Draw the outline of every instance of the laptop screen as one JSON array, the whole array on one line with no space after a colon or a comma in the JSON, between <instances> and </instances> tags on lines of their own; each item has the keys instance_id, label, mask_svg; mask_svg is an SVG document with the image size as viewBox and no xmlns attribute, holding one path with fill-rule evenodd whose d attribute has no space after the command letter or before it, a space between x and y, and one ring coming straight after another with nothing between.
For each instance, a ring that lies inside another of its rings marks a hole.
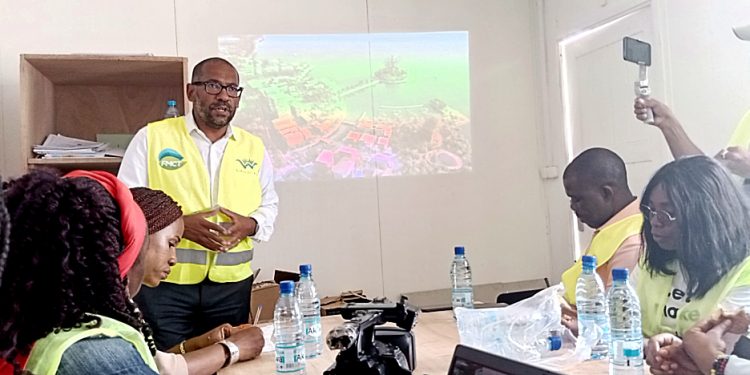
<instances>
[{"instance_id":1,"label":"laptop screen","mask_svg":"<svg viewBox=\"0 0 750 375\"><path fill-rule=\"evenodd\" d=\"M503 357L462 345L458 345L455 350L448 375L560 375L558 373Z\"/></svg>"}]
</instances>

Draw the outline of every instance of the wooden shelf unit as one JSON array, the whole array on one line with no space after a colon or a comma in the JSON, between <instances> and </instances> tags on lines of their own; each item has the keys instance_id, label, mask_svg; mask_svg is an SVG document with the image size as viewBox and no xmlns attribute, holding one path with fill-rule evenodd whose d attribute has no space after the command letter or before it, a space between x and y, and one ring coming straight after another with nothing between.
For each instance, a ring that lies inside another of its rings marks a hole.
<instances>
[{"instance_id":1,"label":"wooden shelf unit","mask_svg":"<svg viewBox=\"0 0 750 375\"><path fill-rule=\"evenodd\" d=\"M65 172L77 169L92 170L104 170L116 174L119 168L122 158L118 157L68 157L66 158L54 158L50 159L34 158L30 158L27 162L27 167L31 168L36 167L46 167L55 168Z\"/></svg>"},{"instance_id":2,"label":"wooden shelf unit","mask_svg":"<svg viewBox=\"0 0 750 375\"><path fill-rule=\"evenodd\" d=\"M22 143L28 168L48 166L63 170L78 169L104 169L116 172L121 158L82 158L38 159L32 152L32 147L43 142L47 134L56 134L96 141L96 134L117 133L132 134L147 123L163 118L167 100L173 99L177 101L178 108L183 114L187 105L184 89L187 82L187 59L182 57L100 55L59 55L21 54L20 75Z\"/></svg>"}]
</instances>

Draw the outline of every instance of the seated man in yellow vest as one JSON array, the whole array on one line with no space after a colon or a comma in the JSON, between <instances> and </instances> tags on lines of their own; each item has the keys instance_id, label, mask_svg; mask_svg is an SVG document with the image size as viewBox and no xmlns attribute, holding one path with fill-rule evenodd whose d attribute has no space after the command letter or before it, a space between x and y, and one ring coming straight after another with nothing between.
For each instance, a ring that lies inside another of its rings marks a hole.
<instances>
[{"instance_id":1,"label":"seated man in yellow vest","mask_svg":"<svg viewBox=\"0 0 750 375\"><path fill-rule=\"evenodd\" d=\"M563 175L563 182L566 193L570 198L570 207L582 222L595 230L594 236L584 254L597 256L597 272L608 288L612 282L611 269L616 268L626 268L632 271L637 264L642 243L640 233L644 218L639 207L639 200L632 194L628 185L625 165L622 159L612 151L602 148L591 148L578 155L566 168ZM561 275L565 290L564 298L567 304L574 306L576 282L582 270L580 260ZM565 318L575 318L574 309L564 305L563 311Z\"/></svg>"},{"instance_id":2,"label":"seated man in yellow vest","mask_svg":"<svg viewBox=\"0 0 750 375\"><path fill-rule=\"evenodd\" d=\"M155 288L144 288L136 299L154 330L157 348L165 350L224 323L238 325L248 322L252 276L253 241L266 241L270 238L277 213L278 197L274 189L272 164L261 139L231 124L243 90L239 85L239 74L232 64L222 58L209 58L197 64L193 70L191 82L187 86L187 96L194 107L184 116L151 123L137 132L125 153L118 177L130 187L142 186L164 191L183 207L185 229L183 238L177 247L177 262L166 280Z\"/></svg>"}]
</instances>

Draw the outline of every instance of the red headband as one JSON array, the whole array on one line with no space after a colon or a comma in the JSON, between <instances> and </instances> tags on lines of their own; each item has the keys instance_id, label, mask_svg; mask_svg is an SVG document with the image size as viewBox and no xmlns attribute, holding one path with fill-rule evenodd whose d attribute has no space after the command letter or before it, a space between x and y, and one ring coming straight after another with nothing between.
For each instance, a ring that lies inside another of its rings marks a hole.
<instances>
[{"instance_id":1,"label":"red headband","mask_svg":"<svg viewBox=\"0 0 750 375\"><path fill-rule=\"evenodd\" d=\"M103 186L112 196L120 208L121 214L121 227L125 244L125 248L122 253L118 256L118 262L121 279L125 277L135 261L145 240L147 232L146 219L141 209L134 200L128 187L114 176L110 173L102 171L92 171L74 170L63 177L71 178L82 177L94 180Z\"/></svg>"}]
</instances>

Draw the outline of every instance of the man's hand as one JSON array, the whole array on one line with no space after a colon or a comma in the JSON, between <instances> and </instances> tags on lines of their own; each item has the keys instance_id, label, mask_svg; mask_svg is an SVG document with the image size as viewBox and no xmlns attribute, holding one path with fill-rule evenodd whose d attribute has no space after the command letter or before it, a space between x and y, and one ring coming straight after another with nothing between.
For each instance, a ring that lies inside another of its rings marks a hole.
<instances>
[{"instance_id":1,"label":"man's hand","mask_svg":"<svg viewBox=\"0 0 750 375\"><path fill-rule=\"evenodd\" d=\"M666 361L658 352L662 349L671 346L677 346L682 344L681 339L671 334L659 334L650 338L646 343L645 356L646 354L646 361L654 374L669 374L671 370L671 364Z\"/></svg>"},{"instance_id":2,"label":"man's hand","mask_svg":"<svg viewBox=\"0 0 750 375\"><path fill-rule=\"evenodd\" d=\"M720 355L724 354L727 346L726 342L722 338L727 329L731 327L733 321L726 319L706 331L702 329L708 326L704 322L700 323L689 330L685 333L683 346L686 352L704 373L709 373L715 359Z\"/></svg>"},{"instance_id":3,"label":"man's hand","mask_svg":"<svg viewBox=\"0 0 750 375\"><path fill-rule=\"evenodd\" d=\"M658 375L677 374L701 374L701 371L686 352L683 346L682 340L674 335L665 333L651 337L646 345L646 361L650 368L652 374Z\"/></svg>"},{"instance_id":4,"label":"man's hand","mask_svg":"<svg viewBox=\"0 0 750 375\"><path fill-rule=\"evenodd\" d=\"M750 151L741 147L733 146L722 150L714 157L734 174L744 178L750 178Z\"/></svg>"},{"instance_id":5,"label":"man's hand","mask_svg":"<svg viewBox=\"0 0 750 375\"><path fill-rule=\"evenodd\" d=\"M746 335L750 326L750 316L747 312L742 309L731 312L721 311L721 318L730 320L732 323L728 329L727 327L726 333L736 334L741 335Z\"/></svg>"},{"instance_id":6,"label":"man's hand","mask_svg":"<svg viewBox=\"0 0 750 375\"><path fill-rule=\"evenodd\" d=\"M219 225L205 219L207 218L216 215L220 209L214 209L210 211L200 212L183 216L185 229L183 237L205 247L210 250L224 252L228 251L230 241L223 239L221 235L227 232Z\"/></svg>"},{"instance_id":7,"label":"man's hand","mask_svg":"<svg viewBox=\"0 0 750 375\"><path fill-rule=\"evenodd\" d=\"M561 302L561 324L568 328L574 336L578 336L578 330L577 311L575 306L570 304L563 299Z\"/></svg>"},{"instance_id":8,"label":"man's hand","mask_svg":"<svg viewBox=\"0 0 750 375\"><path fill-rule=\"evenodd\" d=\"M230 218L232 223L225 231L225 238L228 244L228 249L235 247L239 242L250 236L255 234L257 229L257 224L256 220L250 217L244 216L225 208L221 207L219 211Z\"/></svg>"},{"instance_id":9,"label":"man's hand","mask_svg":"<svg viewBox=\"0 0 750 375\"><path fill-rule=\"evenodd\" d=\"M729 347L734 345L739 335L746 335L750 322L750 316L742 310L729 313L722 311L718 311L709 318L698 323L685 333L683 343L686 352L697 365L704 373L710 372L711 367L715 359L720 355L727 353Z\"/></svg>"},{"instance_id":10,"label":"man's hand","mask_svg":"<svg viewBox=\"0 0 750 375\"><path fill-rule=\"evenodd\" d=\"M669 107L655 99L638 97L634 100L634 114L639 121L645 121L647 118L647 114L649 109L653 110L654 120L653 125L661 129L665 127L670 126L677 122L677 121Z\"/></svg>"},{"instance_id":11,"label":"man's hand","mask_svg":"<svg viewBox=\"0 0 750 375\"><path fill-rule=\"evenodd\" d=\"M670 334L660 334L654 336L649 339L646 345L646 361L650 368L652 374L658 375L675 374L700 374L700 370L692 361L682 347L682 340L675 336Z\"/></svg>"},{"instance_id":12,"label":"man's hand","mask_svg":"<svg viewBox=\"0 0 750 375\"><path fill-rule=\"evenodd\" d=\"M244 361L252 359L260 355L261 352L264 345L264 340L262 332L260 328L253 326L233 332L228 340L237 345L240 350L240 361Z\"/></svg>"}]
</instances>

